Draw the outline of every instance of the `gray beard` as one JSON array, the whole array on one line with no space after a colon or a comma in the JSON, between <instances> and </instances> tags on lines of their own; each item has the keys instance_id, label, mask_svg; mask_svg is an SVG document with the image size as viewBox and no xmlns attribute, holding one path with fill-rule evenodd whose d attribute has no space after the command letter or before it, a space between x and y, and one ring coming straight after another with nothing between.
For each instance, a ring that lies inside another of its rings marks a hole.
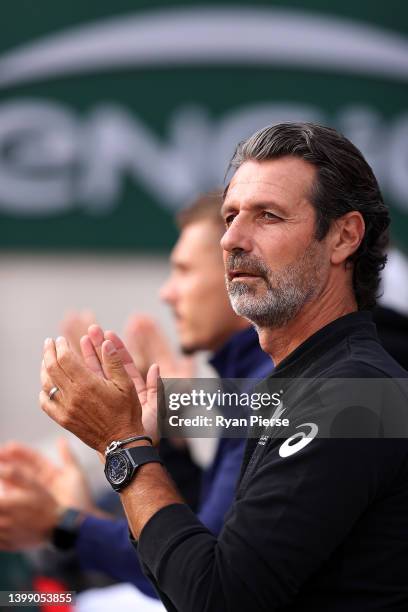
<instances>
[{"instance_id":1,"label":"gray beard","mask_svg":"<svg viewBox=\"0 0 408 612\"><path fill-rule=\"evenodd\" d=\"M236 314L247 319L260 328L276 328L283 327L297 315L306 303L310 301L319 291L319 270L318 245L314 240L304 252L303 257L279 272L272 272L262 261L243 255L231 255L231 268L243 266L246 270L246 262L250 263L249 271L262 274L262 279L255 281L257 286L236 280L232 281L226 280L228 293L232 307ZM266 285L266 290L259 286L262 284ZM262 294L258 295L260 289Z\"/></svg>"}]
</instances>

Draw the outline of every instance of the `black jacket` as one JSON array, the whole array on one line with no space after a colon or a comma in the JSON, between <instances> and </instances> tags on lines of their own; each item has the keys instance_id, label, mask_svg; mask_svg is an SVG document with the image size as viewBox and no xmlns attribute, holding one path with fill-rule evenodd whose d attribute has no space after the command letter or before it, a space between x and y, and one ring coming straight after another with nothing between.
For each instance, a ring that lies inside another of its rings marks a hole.
<instances>
[{"instance_id":1,"label":"black jacket","mask_svg":"<svg viewBox=\"0 0 408 612\"><path fill-rule=\"evenodd\" d=\"M165 507L150 519L141 534L138 549L145 571L156 587L167 609L180 612L269 611L358 612L408 610L408 453L406 401L398 380L408 375L380 346L369 313L359 312L342 317L317 332L281 363L266 383L271 388L282 387L291 425L288 435L293 437L293 446L270 429L260 439L248 439L236 500L217 539L204 527L186 505L176 504ZM360 406L360 386L351 399L344 379L392 381L391 395L376 391L372 397L373 409ZM303 377L312 382L312 393L306 392L299 382ZM313 423L318 423L319 435L311 434ZM362 415L361 421L354 419L355 413ZM355 425L359 438L352 436Z\"/></svg>"}]
</instances>

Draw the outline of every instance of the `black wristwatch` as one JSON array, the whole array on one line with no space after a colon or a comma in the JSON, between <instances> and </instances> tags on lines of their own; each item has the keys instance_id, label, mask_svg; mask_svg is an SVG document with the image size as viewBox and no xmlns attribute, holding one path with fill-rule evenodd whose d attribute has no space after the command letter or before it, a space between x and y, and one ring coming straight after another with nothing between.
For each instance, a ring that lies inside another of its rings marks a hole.
<instances>
[{"instance_id":1,"label":"black wristwatch","mask_svg":"<svg viewBox=\"0 0 408 612\"><path fill-rule=\"evenodd\" d=\"M57 524L54 529L51 537L51 541L55 547L61 550L68 550L74 547L78 538L81 524L85 515L82 511L68 507L62 514Z\"/></svg>"},{"instance_id":2,"label":"black wristwatch","mask_svg":"<svg viewBox=\"0 0 408 612\"><path fill-rule=\"evenodd\" d=\"M128 485L131 481L139 468L146 463L155 462L163 463L156 449L150 446L139 446L112 452L107 454L104 472L108 481L116 492L120 491Z\"/></svg>"}]
</instances>

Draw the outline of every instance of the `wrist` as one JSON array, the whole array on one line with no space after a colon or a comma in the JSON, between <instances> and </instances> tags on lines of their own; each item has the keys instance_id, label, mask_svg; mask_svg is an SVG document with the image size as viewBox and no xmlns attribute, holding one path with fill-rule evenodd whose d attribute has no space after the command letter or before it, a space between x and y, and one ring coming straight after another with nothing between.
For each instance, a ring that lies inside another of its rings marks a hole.
<instances>
[{"instance_id":1,"label":"wrist","mask_svg":"<svg viewBox=\"0 0 408 612\"><path fill-rule=\"evenodd\" d=\"M118 437L111 441L104 451L105 456L122 449L126 446L133 443L140 442L145 442L152 446L153 446L153 441L151 437L145 434L137 435L138 434L133 434L125 438L121 437Z\"/></svg>"},{"instance_id":2,"label":"wrist","mask_svg":"<svg viewBox=\"0 0 408 612\"><path fill-rule=\"evenodd\" d=\"M86 513L81 510L59 506L59 517L52 531L50 539L53 545L57 548L63 550L72 549L75 545L79 535L80 528L87 515Z\"/></svg>"},{"instance_id":3,"label":"wrist","mask_svg":"<svg viewBox=\"0 0 408 612\"><path fill-rule=\"evenodd\" d=\"M101 454L105 454L106 449L115 441L123 440L129 438L133 436L141 436L146 434L142 427L133 426L131 427L123 428L117 431L113 432L109 432L109 437L106 437L98 443L99 444L94 446L95 450Z\"/></svg>"},{"instance_id":4,"label":"wrist","mask_svg":"<svg viewBox=\"0 0 408 612\"><path fill-rule=\"evenodd\" d=\"M117 450L127 449L140 447L144 446L151 447L155 447L155 445L150 444L150 442L146 440L139 440L137 441L129 442L120 446ZM104 461L105 463L107 457L104 451L103 456Z\"/></svg>"},{"instance_id":5,"label":"wrist","mask_svg":"<svg viewBox=\"0 0 408 612\"><path fill-rule=\"evenodd\" d=\"M149 441L145 440L140 440L138 441L134 441L126 444L121 447L121 448L126 449L138 447L142 446L146 446L151 447L152 445Z\"/></svg>"},{"instance_id":6,"label":"wrist","mask_svg":"<svg viewBox=\"0 0 408 612\"><path fill-rule=\"evenodd\" d=\"M42 539L43 543L51 541L52 543L53 534L59 523L66 509L67 508L63 506L56 501L55 501L53 505L49 504L46 514L44 518L44 522L42 526Z\"/></svg>"}]
</instances>

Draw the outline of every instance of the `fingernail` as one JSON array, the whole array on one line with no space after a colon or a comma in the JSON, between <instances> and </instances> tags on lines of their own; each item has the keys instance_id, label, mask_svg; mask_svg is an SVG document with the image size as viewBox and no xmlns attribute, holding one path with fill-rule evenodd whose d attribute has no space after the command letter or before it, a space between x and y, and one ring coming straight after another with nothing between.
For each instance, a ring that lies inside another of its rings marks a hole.
<instances>
[{"instance_id":1,"label":"fingernail","mask_svg":"<svg viewBox=\"0 0 408 612\"><path fill-rule=\"evenodd\" d=\"M44 341L44 346L46 346L51 342L51 338L49 337L47 337Z\"/></svg>"},{"instance_id":2,"label":"fingernail","mask_svg":"<svg viewBox=\"0 0 408 612\"><path fill-rule=\"evenodd\" d=\"M116 353L116 349L114 345L111 341L107 341L106 346L105 344L106 352L110 355Z\"/></svg>"},{"instance_id":3,"label":"fingernail","mask_svg":"<svg viewBox=\"0 0 408 612\"><path fill-rule=\"evenodd\" d=\"M60 343L64 341L64 337L60 336L59 335L56 339L56 343L60 344Z\"/></svg>"}]
</instances>

